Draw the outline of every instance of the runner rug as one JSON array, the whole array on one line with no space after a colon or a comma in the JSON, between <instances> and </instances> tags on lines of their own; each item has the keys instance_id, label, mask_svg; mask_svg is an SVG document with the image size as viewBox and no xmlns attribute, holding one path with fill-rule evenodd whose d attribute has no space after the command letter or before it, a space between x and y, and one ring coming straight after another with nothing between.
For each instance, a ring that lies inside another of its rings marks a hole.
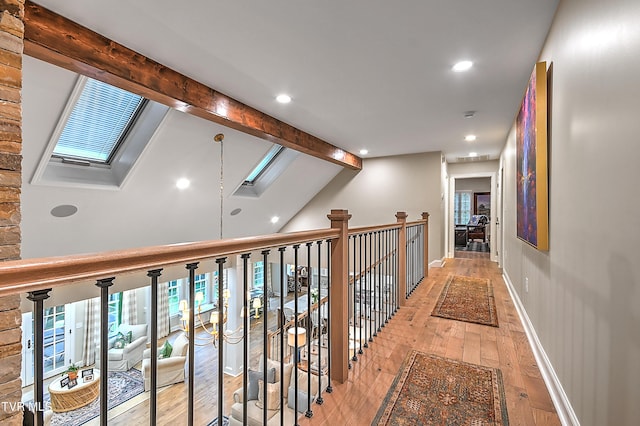
<instances>
[{"instance_id":1,"label":"runner rug","mask_svg":"<svg viewBox=\"0 0 640 426\"><path fill-rule=\"evenodd\" d=\"M371 425L495 425L505 426L509 425L501 370L448 359L413 350L409 352L402 366Z\"/></svg>"},{"instance_id":2,"label":"runner rug","mask_svg":"<svg viewBox=\"0 0 640 426\"><path fill-rule=\"evenodd\" d=\"M489 279L455 275L450 275L443 289L432 313L433 316L474 323L498 327L498 321L493 293L493 289Z\"/></svg>"}]
</instances>

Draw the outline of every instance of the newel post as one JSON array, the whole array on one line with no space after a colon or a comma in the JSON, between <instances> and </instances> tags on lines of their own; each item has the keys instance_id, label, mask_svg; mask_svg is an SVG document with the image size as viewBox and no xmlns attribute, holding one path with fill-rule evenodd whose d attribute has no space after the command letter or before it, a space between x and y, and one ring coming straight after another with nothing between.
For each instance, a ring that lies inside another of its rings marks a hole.
<instances>
[{"instance_id":1,"label":"newel post","mask_svg":"<svg viewBox=\"0 0 640 426\"><path fill-rule=\"evenodd\" d=\"M429 252L428 248L429 240L429 218L430 214L427 212L422 212L422 218L425 222L424 227L424 257L424 278L428 277L429 263Z\"/></svg>"},{"instance_id":2,"label":"newel post","mask_svg":"<svg viewBox=\"0 0 640 426\"><path fill-rule=\"evenodd\" d=\"M335 209L327 216L331 222L331 228L340 229L340 235L338 239L332 241L331 246L330 296L331 334L331 351L332 373L331 378L343 384L348 378L348 327L349 323L348 312L348 290L349 286L348 259L348 222L351 217L347 210Z\"/></svg>"},{"instance_id":3,"label":"newel post","mask_svg":"<svg viewBox=\"0 0 640 426\"><path fill-rule=\"evenodd\" d=\"M403 307L406 303L407 293L407 255L406 251L407 247L406 230L406 220L408 216L406 212L397 212L396 214L397 222L401 224L401 228L399 229L398 244L398 279L400 295L399 296L399 305Z\"/></svg>"}]
</instances>

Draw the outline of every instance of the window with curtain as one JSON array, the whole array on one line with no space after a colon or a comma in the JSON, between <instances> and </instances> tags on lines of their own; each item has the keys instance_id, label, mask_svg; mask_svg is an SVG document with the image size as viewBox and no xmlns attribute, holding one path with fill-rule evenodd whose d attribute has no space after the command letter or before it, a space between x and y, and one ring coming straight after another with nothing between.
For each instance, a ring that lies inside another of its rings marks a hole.
<instances>
[{"instance_id":1,"label":"window with curtain","mask_svg":"<svg viewBox=\"0 0 640 426\"><path fill-rule=\"evenodd\" d=\"M261 290L260 292L261 294L264 286L264 265L263 261L258 261L253 263L253 287L252 285L253 290Z\"/></svg>"},{"instance_id":2,"label":"window with curtain","mask_svg":"<svg viewBox=\"0 0 640 426\"><path fill-rule=\"evenodd\" d=\"M46 308L44 314L44 366L45 372L49 372L55 370L64 366L65 356L66 351L65 344L65 305L62 305L54 307Z\"/></svg>"},{"instance_id":3,"label":"window with curtain","mask_svg":"<svg viewBox=\"0 0 640 426\"><path fill-rule=\"evenodd\" d=\"M472 195L471 191L456 191L454 198L454 224L467 224L469 220L471 215L472 200Z\"/></svg>"},{"instance_id":4,"label":"window with curtain","mask_svg":"<svg viewBox=\"0 0 640 426\"><path fill-rule=\"evenodd\" d=\"M169 311L169 315L172 316L179 314L179 310L180 294L179 295L180 288L178 280L168 281L168 297Z\"/></svg>"},{"instance_id":5,"label":"window with curtain","mask_svg":"<svg viewBox=\"0 0 640 426\"><path fill-rule=\"evenodd\" d=\"M110 335L116 334L118 328L122 321L122 293L109 294L108 310L109 332Z\"/></svg>"},{"instance_id":6,"label":"window with curtain","mask_svg":"<svg viewBox=\"0 0 640 426\"><path fill-rule=\"evenodd\" d=\"M194 278L194 294L201 293L203 294L203 303L210 303L210 294L209 294L207 274L196 274Z\"/></svg>"}]
</instances>

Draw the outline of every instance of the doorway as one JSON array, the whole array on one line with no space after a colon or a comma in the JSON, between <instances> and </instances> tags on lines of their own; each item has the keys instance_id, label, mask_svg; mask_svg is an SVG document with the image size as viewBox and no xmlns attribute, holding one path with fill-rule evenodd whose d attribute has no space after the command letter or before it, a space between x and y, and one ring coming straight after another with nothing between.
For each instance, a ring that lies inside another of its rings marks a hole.
<instances>
[{"instance_id":1,"label":"doorway","mask_svg":"<svg viewBox=\"0 0 640 426\"><path fill-rule=\"evenodd\" d=\"M448 247L449 257L478 257L496 260L494 219L496 204L493 188L495 187L495 173L488 172L474 175L451 175L450 180L449 225L448 234L450 234Z\"/></svg>"},{"instance_id":2,"label":"doorway","mask_svg":"<svg viewBox=\"0 0 640 426\"><path fill-rule=\"evenodd\" d=\"M43 355L44 379L59 374L66 369L67 361L70 363L73 358L72 326L74 322L74 312L71 305L61 305L45 309L44 315L43 334L44 340ZM34 340L33 331L34 323L32 312L25 312L22 319L23 329L23 347L22 352L23 358L21 375L23 386L33 385L34 359Z\"/></svg>"}]
</instances>

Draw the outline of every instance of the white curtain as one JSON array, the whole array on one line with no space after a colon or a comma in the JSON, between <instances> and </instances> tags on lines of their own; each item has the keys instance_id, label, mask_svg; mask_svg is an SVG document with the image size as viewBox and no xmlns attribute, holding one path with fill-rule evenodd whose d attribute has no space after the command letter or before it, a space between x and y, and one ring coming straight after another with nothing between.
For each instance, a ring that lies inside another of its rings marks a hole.
<instances>
[{"instance_id":1,"label":"white curtain","mask_svg":"<svg viewBox=\"0 0 640 426\"><path fill-rule=\"evenodd\" d=\"M122 323L131 325L138 324L137 319L137 307L136 290L123 291L122 295L123 299L122 304Z\"/></svg>"},{"instance_id":2,"label":"white curtain","mask_svg":"<svg viewBox=\"0 0 640 426\"><path fill-rule=\"evenodd\" d=\"M100 298L94 298L85 301L85 311L84 322L85 326L83 350L83 363L88 366L94 364L96 360L96 349L98 344L100 333Z\"/></svg>"},{"instance_id":3,"label":"white curtain","mask_svg":"<svg viewBox=\"0 0 640 426\"><path fill-rule=\"evenodd\" d=\"M265 287L266 287L265 291L270 298L273 293L273 291L271 277L271 264L272 263L268 262L264 266L264 272L266 275L266 280Z\"/></svg>"},{"instance_id":4,"label":"white curtain","mask_svg":"<svg viewBox=\"0 0 640 426\"><path fill-rule=\"evenodd\" d=\"M169 335L170 330L169 317L168 285L167 282L158 283L157 305L158 309L157 330L158 339Z\"/></svg>"}]
</instances>

